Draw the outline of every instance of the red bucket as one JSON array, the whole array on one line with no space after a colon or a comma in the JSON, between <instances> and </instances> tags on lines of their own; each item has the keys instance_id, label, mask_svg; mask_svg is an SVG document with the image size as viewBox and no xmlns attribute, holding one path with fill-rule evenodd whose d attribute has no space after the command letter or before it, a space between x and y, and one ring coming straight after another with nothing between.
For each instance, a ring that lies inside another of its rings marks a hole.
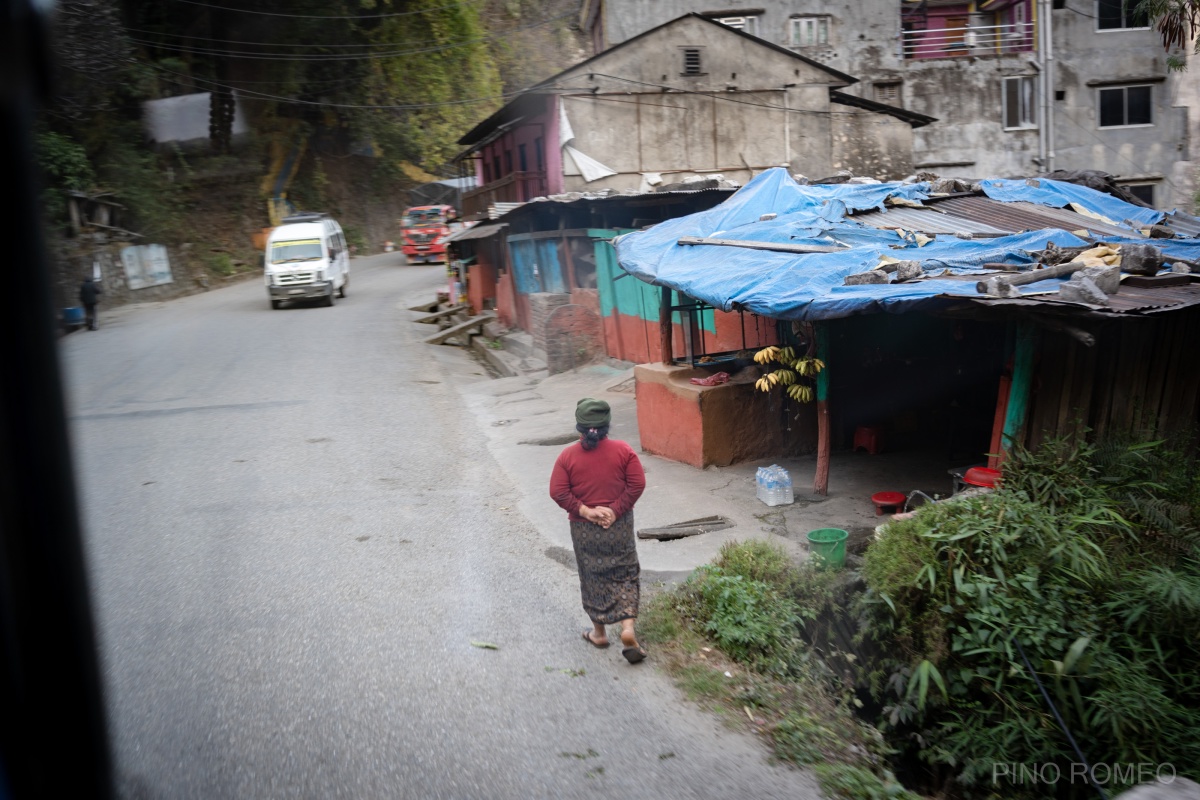
<instances>
[{"instance_id":1,"label":"red bucket","mask_svg":"<svg viewBox=\"0 0 1200 800\"><path fill-rule=\"evenodd\" d=\"M967 484L980 487L994 487L999 481L1001 476L1001 472L995 469L984 467L972 467L966 471L963 477L963 481Z\"/></svg>"}]
</instances>

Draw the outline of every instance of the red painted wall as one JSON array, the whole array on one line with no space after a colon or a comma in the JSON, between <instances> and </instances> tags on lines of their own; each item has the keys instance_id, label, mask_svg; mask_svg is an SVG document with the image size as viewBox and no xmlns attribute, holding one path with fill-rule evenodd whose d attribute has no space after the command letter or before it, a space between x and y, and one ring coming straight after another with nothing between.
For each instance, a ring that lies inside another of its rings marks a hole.
<instances>
[{"instance_id":1,"label":"red painted wall","mask_svg":"<svg viewBox=\"0 0 1200 800\"><path fill-rule=\"evenodd\" d=\"M644 451L658 455L702 469L704 465L703 444L703 425L698 396L684 397L674 393L666 386L654 383L639 381L637 387L637 414L640 443Z\"/></svg>"}]
</instances>

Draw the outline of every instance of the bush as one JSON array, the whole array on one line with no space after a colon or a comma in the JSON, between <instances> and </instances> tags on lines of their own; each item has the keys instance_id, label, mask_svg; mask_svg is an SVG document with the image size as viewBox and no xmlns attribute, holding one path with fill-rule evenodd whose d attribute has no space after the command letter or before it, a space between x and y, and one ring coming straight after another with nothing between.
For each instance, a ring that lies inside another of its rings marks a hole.
<instances>
[{"instance_id":1,"label":"bush","mask_svg":"<svg viewBox=\"0 0 1200 800\"><path fill-rule=\"evenodd\" d=\"M763 666L783 660L786 649L794 644L798 619L793 602L768 583L750 579L740 574L731 574L720 566L709 565L700 568L687 582L684 589L694 598L703 628L725 652L735 659L751 665Z\"/></svg>"},{"instance_id":2,"label":"bush","mask_svg":"<svg viewBox=\"0 0 1200 800\"><path fill-rule=\"evenodd\" d=\"M866 635L884 655L867 667L875 697L885 704L883 725L894 744L987 795L995 763L1057 763L1065 775L1078 758L1042 697L1042 683L1071 732L1093 763L1171 762L1184 774L1200 763L1200 681L1192 674L1200 649L1195 632L1200 603L1200 555L1191 509L1182 502L1195 485L1195 474L1157 442L1094 447L1080 442L1052 441L1036 453L1017 450L1006 465L1002 487L992 494L924 507L911 519L890 524L884 537L867 551L863 573L868 588L862 599ZM1023 786L1005 786L1005 797L1023 797Z\"/></svg>"}]
</instances>

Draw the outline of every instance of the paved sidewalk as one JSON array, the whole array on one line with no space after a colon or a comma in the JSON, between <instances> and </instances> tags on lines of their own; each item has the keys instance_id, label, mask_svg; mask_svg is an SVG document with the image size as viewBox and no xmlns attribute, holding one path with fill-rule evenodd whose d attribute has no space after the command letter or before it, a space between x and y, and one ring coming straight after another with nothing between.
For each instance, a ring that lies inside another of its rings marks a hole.
<instances>
[{"instance_id":1,"label":"paved sidewalk","mask_svg":"<svg viewBox=\"0 0 1200 800\"><path fill-rule=\"evenodd\" d=\"M850 453L834 456L830 495L823 499L810 494L816 458L777 459L792 475L796 498L793 505L768 507L756 498L755 471L773 461L766 460L703 470L641 452L631 365L591 365L572 372L549 376L510 377L459 386L469 411L487 437L492 454L520 491L512 507L530 520L546 540L546 555L574 568L566 514L548 496L548 482L553 463L561 449L578 438L574 430L574 411L577 400L588 396L604 399L613 407L612 437L629 442L638 452L647 474L647 489L635 509L636 528L655 527L711 515L723 515L734 522L733 528L672 541L638 540L639 558L649 580L676 581L715 557L724 542L757 538L776 541L799 559L807 557L806 532L821 527L843 527L855 537L867 536L880 521L869 500L871 492L891 489L940 491L948 479L943 470L918 456L872 456ZM903 474L913 485L888 485L896 474Z\"/></svg>"}]
</instances>

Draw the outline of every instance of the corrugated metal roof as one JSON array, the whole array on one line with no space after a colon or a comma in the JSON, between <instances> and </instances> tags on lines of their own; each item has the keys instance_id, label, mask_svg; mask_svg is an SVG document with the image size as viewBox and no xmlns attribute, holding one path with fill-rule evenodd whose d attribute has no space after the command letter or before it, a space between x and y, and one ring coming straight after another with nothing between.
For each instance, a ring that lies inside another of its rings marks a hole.
<instances>
[{"instance_id":1,"label":"corrugated metal roof","mask_svg":"<svg viewBox=\"0 0 1200 800\"><path fill-rule=\"evenodd\" d=\"M499 232L503 229L507 227L507 223L501 223L499 224L478 224L453 233L445 239L445 243L467 240L487 238Z\"/></svg>"},{"instance_id":2,"label":"corrugated metal roof","mask_svg":"<svg viewBox=\"0 0 1200 800\"><path fill-rule=\"evenodd\" d=\"M1177 310L1191 306L1200 305L1200 284L1170 287L1135 287L1122 284L1117 294L1109 296L1109 306L1087 306L1063 300L1056 294L1033 295L1023 298L995 298L983 295L970 299L975 303L991 306L1017 305L1046 307L1051 306L1075 313L1089 313L1102 316L1165 312Z\"/></svg>"},{"instance_id":3,"label":"corrugated metal roof","mask_svg":"<svg viewBox=\"0 0 1200 800\"><path fill-rule=\"evenodd\" d=\"M967 217L945 213L940 210L929 208L922 209L896 206L882 212L875 210L854 215L854 219L877 229L901 229L931 234L951 234L966 238L979 234L1003 235L1010 232Z\"/></svg>"},{"instance_id":4,"label":"corrugated metal roof","mask_svg":"<svg viewBox=\"0 0 1200 800\"><path fill-rule=\"evenodd\" d=\"M1168 215L1161 223L1177 233L1189 238L1200 238L1200 218L1186 214L1177 211L1174 215Z\"/></svg>"},{"instance_id":5,"label":"corrugated metal roof","mask_svg":"<svg viewBox=\"0 0 1200 800\"><path fill-rule=\"evenodd\" d=\"M1014 202L1002 202L981 196L965 197L931 198L928 202L939 210L981 221L1012 233L1050 228L1072 231L1085 229L1097 236L1125 237L1139 235L1130 229L1106 223L1065 208L1056 208L1022 201Z\"/></svg>"}]
</instances>

